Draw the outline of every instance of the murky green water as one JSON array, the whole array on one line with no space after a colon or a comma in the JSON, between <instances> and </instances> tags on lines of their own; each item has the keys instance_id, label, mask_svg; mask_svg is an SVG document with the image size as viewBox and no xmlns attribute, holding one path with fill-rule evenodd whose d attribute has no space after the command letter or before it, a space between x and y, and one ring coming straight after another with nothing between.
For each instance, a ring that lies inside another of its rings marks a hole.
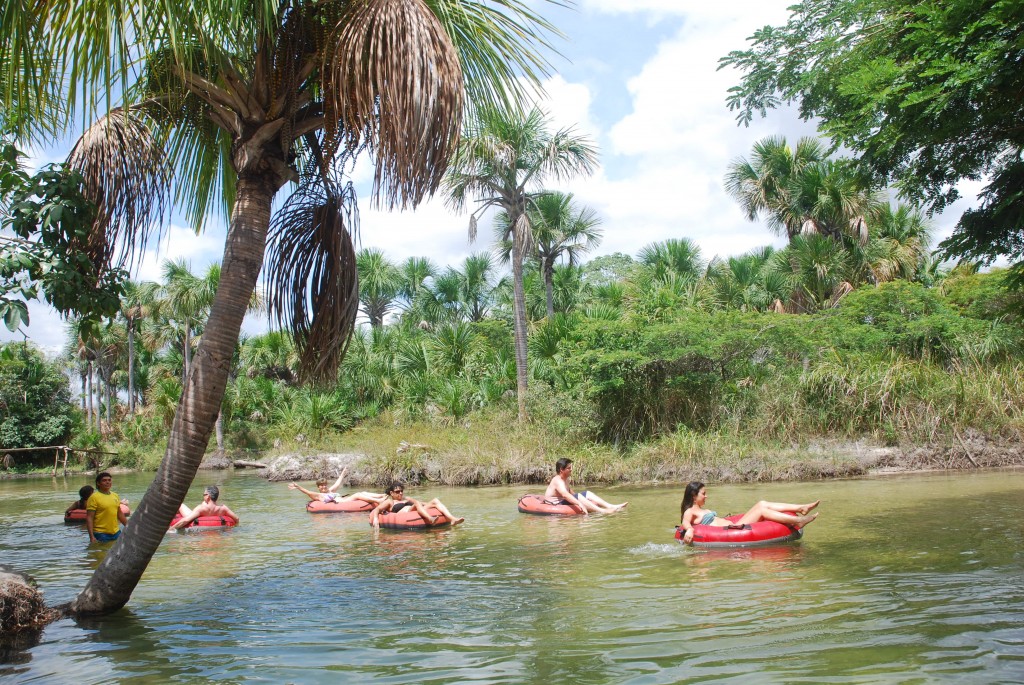
<instances>
[{"instance_id":1,"label":"murky green water","mask_svg":"<svg viewBox=\"0 0 1024 685\"><path fill-rule=\"evenodd\" d=\"M330 682L645 683L1024 683L1024 471L971 474L931 474L835 482L709 487L709 505L721 512L745 510L754 500L823 500L820 517L796 545L740 551L685 550L672 539L682 488L598 488L610 500L629 499L630 508L614 516L566 519L521 515L514 505L523 488L451 489L411 488L413 497L439 496L468 522L459 528L425 532L371 531L364 515L308 515L301 496L249 474L200 473L188 502L198 501L202 485L222 484L222 497L243 519L238 530L168 535L125 611L94 623L61 620L47 628L39 644L0 665L0 681L18 683ZM0 481L0 560L36 576L50 604L70 600L85 583L102 551L88 548L83 530L62 524L61 514L84 479ZM114 490L138 503L150 475L116 476Z\"/></svg>"}]
</instances>

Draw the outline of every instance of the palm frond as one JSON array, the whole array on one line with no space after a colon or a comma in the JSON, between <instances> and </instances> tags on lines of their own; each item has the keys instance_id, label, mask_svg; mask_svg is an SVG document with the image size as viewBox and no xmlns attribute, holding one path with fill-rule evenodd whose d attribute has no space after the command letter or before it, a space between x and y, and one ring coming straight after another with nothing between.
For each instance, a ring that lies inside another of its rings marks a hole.
<instances>
[{"instance_id":1,"label":"palm frond","mask_svg":"<svg viewBox=\"0 0 1024 685\"><path fill-rule=\"evenodd\" d=\"M269 232L266 269L268 314L275 324L291 332L299 357L299 377L303 382L326 383L335 381L338 368L345 355L358 310L358 282L353 235L357 232L358 214L355 195L351 184L330 190L317 183L307 183L297 191L274 218Z\"/></svg>"},{"instance_id":2,"label":"palm frond","mask_svg":"<svg viewBox=\"0 0 1024 685\"><path fill-rule=\"evenodd\" d=\"M438 17L420 0L370 0L354 3L336 28L335 49L325 57L323 92L335 94L325 102L329 128L341 121L346 131L328 130L329 138L346 138L351 145L366 136L377 160L372 196L389 208L414 206L437 189L457 145L463 109L463 76L458 54Z\"/></svg>"},{"instance_id":3,"label":"palm frond","mask_svg":"<svg viewBox=\"0 0 1024 685\"><path fill-rule=\"evenodd\" d=\"M171 182L171 169L162 148L141 116L132 110L114 109L86 130L69 155L67 165L83 176L85 196L96 205L96 217L89 236L87 250L94 263L121 264L144 252L151 233L155 231L158 239L162 229L162 220L170 200Z\"/></svg>"}]
</instances>

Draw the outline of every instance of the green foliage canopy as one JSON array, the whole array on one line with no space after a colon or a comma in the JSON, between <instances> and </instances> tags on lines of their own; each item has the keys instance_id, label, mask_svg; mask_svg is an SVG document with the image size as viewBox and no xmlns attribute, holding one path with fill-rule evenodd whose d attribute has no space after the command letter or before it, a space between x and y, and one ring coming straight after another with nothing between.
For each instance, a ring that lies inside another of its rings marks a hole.
<instances>
[{"instance_id":1,"label":"green foliage canopy","mask_svg":"<svg viewBox=\"0 0 1024 685\"><path fill-rule=\"evenodd\" d=\"M68 380L57 365L47 361L40 352L22 343L10 343L0 348L0 449L50 446L64 444L69 437L73 424L73 410Z\"/></svg>"},{"instance_id":2,"label":"green foliage canopy","mask_svg":"<svg viewBox=\"0 0 1024 685\"><path fill-rule=\"evenodd\" d=\"M964 257L989 263L1002 254L1019 261L1024 255L1024 163L1019 159L1024 141L1020 93L1024 91L1024 8L1019 0L927 0L916 4L892 0L806 0L791 7L791 19L782 27L767 26L754 33L750 49L730 52L720 63L743 71L740 84L731 89L728 103L743 124L783 103L798 103L802 117L819 119L819 128L837 143L858 152L862 166L880 183L895 182L903 195L941 210L958 198L957 182L989 178L980 207L964 213L953 235L940 245L947 257Z\"/></svg>"}]
</instances>

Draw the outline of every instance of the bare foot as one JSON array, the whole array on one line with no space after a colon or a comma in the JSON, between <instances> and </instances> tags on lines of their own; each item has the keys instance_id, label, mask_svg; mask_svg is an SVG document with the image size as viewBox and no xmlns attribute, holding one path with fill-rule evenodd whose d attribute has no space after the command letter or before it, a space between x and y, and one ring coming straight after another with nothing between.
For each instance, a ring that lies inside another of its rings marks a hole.
<instances>
[{"instance_id":1,"label":"bare foot","mask_svg":"<svg viewBox=\"0 0 1024 685\"><path fill-rule=\"evenodd\" d=\"M431 526L437 525L437 523L438 519L442 517L440 516L433 516L432 518L431 516L428 525Z\"/></svg>"},{"instance_id":2,"label":"bare foot","mask_svg":"<svg viewBox=\"0 0 1024 685\"><path fill-rule=\"evenodd\" d=\"M628 506L629 502L628 501L618 505L616 505L614 510L617 511L623 509Z\"/></svg>"},{"instance_id":3,"label":"bare foot","mask_svg":"<svg viewBox=\"0 0 1024 685\"><path fill-rule=\"evenodd\" d=\"M816 500L815 502L803 505L797 509L797 513L801 515L805 515L820 505L820 500Z\"/></svg>"},{"instance_id":4,"label":"bare foot","mask_svg":"<svg viewBox=\"0 0 1024 685\"><path fill-rule=\"evenodd\" d=\"M459 517L451 521L452 526L460 524L465 521L465 517Z\"/></svg>"},{"instance_id":5,"label":"bare foot","mask_svg":"<svg viewBox=\"0 0 1024 685\"><path fill-rule=\"evenodd\" d=\"M797 529L802 528L808 524L813 521L818 517L817 513L813 514L802 516L798 518Z\"/></svg>"}]
</instances>

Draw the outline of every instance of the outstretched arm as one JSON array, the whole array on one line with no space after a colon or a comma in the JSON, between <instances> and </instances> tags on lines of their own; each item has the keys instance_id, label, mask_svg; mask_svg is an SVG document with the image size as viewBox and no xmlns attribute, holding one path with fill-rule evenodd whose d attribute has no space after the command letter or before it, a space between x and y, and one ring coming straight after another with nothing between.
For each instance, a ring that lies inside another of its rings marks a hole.
<instances>
[{"instance_id":1,"label":"outstretched arm","mask_svg":"<svg viewBox=\"0 0 1024 685\"><path fill-rule=\"evenodd\" d=\"M336 492L340 488L343 483L343 481L347 474L347 466L342 469L342 470L337 479L328 489L329 492Z\"/></svg>"},{"instance_id":2,"label":"outstretched arm","mask_svg":"<svg viewBox=\"0 0 1024 685\"><path fill-rule=\"evenodd\" d=\"M307 495L311 500L316 501L321 499L319 493L315 493L300 486L296 483L292 482L293 483L289 483L288 488L292 490L296 489Z\"/></svg>"}]
</instances>

